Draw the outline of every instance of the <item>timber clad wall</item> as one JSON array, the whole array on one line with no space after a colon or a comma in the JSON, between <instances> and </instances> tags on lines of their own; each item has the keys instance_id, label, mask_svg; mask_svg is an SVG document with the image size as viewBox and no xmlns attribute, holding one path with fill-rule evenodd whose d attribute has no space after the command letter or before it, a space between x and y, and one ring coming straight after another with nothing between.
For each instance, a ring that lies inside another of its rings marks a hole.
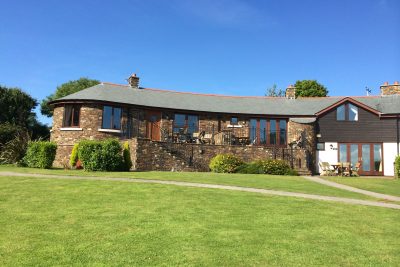
<instances>
[{"instance_id":1,"label":"timber clad wall","mask_svg":"<svg viewBox=\"0 0 400 267\"><path fill-rule=\"evenodd\" d=\"M396 119L381 119L376 115L359 107L358 110L358 121L336 121L336 109L333 110L327 113L318 119L317 128L317 133L321 134L321 138L318 138L318 142L396 142L397 137L396 134Z\"/></svg>"}]
</instances>

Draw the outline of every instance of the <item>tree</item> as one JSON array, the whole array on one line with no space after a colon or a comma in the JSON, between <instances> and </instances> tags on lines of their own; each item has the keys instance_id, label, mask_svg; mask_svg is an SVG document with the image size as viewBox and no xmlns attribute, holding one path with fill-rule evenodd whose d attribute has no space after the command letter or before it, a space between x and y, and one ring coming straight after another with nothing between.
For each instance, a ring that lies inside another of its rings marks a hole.
<instances>
[{"instance_id":1,"label":"tree","mask_svg":"<svg viewBox=\"0 0 400 267\"><path fill-rule=\"evenodd\" d=\"M281 89L277 89L277 85L276 84L272 84L274 85L266 90L268 91L266 92L265 96L276 97L281 97L285 96L285 91Z\"/></svg>"},{"instance_id":2,"label":"tree","mask_svg":"<svg viewBox=\"0 0 400 267\"><path fill-rule=\"evenodd\" d=\"M98 80L95 80L87 78L80 78L80 79L67 82L57 87L55 93L48 96L41 102L41 113L46 116L48 117L52 117L53 115L53 109L47 104L52 101L82 90L96 85L100 83Z\"/></svg>"},{"instance_id":3,"label":"tree","mask_svg":"<svg viewBox=\"0 0 400 267\"><path fill-rule=\"evenodd\" d=\"M0 163L14 163L20 160L24 155L27 143L31 139L47 139L49 136L49 127L37 121L36 114L32 111L37 105L37 101L28 94L17 88L9 88L4 86L0 86Z\"/></svg>"},{"instance_id":4,"label":"tree","mask_svg":"<svg viewBox=\"0 0 400 267\"><path fill-rule=\"evenodd\" d=\"M327 88L315 80L301 80L297 81L296 81L295 85L296 89L296 97L300 96L301 97L323 97L327 96L328 92Z\"/></svg>"},{"instance_id":5,"label":"tree","mask_svg":"<svg viewBox=\"0 0 400 267\"><path fill-rule=\"evenodd\" d=\"M37 101L29 95L18 88L9 88L0 85L0 124L9 123L15 125L26 127L28 124L30 117L35 116L32 111L37 105Z\"/></svg>"}]
</instances>

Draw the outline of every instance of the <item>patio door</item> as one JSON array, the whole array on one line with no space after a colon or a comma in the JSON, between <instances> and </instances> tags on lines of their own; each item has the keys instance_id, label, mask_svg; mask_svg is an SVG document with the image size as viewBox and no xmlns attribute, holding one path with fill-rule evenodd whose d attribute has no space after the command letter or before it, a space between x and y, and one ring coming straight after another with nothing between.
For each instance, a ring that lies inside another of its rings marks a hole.
<instances>
[{"instance_id":1,"label":"patio door","mask_svg":"<svg viewBox=\"0 0 400 267\"><path fill-rule=\"evenodd\" d=\"M146 122L147 120L146 127L146 137L153 141L160 141L161 137L161 131L160 127L161 123L161 112L159 111L148 111L146 114Z\"/></svg>"},{"instance_id":2,"label":"patio door","mask_svg":"<svg viewBox=\"0 0 400 267\"><path fill-rule=\"evenodd\" d=\"M383 162L382 143L343 143L339 145L339 158L338 156L340 162L351 162L353 167L358 162L362 163L359 172L360 175L383 176Z\"/></svg>"}]
</instances>

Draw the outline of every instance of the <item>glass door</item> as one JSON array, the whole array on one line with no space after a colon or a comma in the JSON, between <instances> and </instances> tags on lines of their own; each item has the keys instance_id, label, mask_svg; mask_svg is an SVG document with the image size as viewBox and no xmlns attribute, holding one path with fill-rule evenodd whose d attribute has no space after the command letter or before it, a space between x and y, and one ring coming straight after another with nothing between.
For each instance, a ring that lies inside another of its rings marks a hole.
<instances>
[{"instance_id":1,"label":"glass door","mask_svg":"<svg viewBox=\"0 0 400 267\"><path fill-rule=\"evenodd\" d=\"M343 143L339 145L339 149L338 158L339 162L350 162L353 168L359 161L361 163L361 167L358 173L361 175L382 176L383 174L383 164L382 143Z\"/></svg>"}]
</instances>

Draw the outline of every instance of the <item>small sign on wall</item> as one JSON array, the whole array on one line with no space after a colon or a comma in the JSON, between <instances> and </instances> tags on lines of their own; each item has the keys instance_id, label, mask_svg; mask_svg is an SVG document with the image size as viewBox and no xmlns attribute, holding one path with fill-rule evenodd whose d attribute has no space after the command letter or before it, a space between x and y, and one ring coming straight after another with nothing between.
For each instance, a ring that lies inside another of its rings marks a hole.
<instances>
[{"instance_id":1,"label":"small sign on wall","mask_svg":"<svg viewBox=\"0 0 400 267\"><path fill-rule=\"evenodd\" d=\"M330 149L333 150L338 150L337 144L330 144Z\"/></svg>"}]
</instances>

